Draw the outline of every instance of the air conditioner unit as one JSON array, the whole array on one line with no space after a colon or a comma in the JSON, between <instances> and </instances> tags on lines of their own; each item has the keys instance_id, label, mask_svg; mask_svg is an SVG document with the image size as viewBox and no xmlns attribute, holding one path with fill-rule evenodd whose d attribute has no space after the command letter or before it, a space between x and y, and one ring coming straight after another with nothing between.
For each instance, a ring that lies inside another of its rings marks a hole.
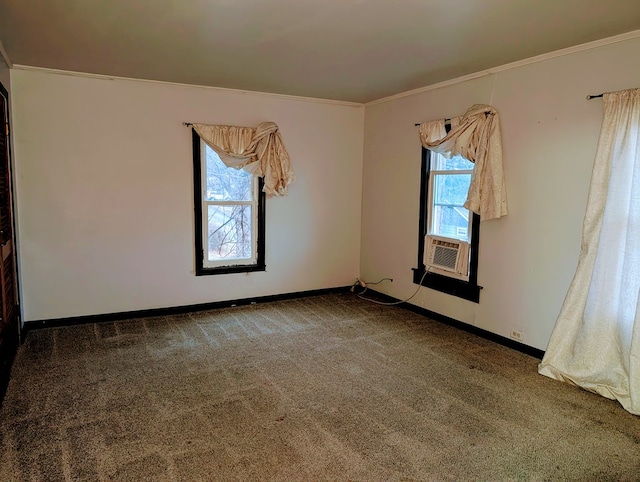
<instances>
[{"instance_id":1,"label":"air conditioner unit","mask_svg":"<svg viewBox=\"0 0 640 482\"><path fill-rule=\"evenodd\" d=\"M469 248L469 243L454 239L429 235L426 236L424 262L429 267L455 274L464 277L468 276Z\"/></svg>"}]
</instances>

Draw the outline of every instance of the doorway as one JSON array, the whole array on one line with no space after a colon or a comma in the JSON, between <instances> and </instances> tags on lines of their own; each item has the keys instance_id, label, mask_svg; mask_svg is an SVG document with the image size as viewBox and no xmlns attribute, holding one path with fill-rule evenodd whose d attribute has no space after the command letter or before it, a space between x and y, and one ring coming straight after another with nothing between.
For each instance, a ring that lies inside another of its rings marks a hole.
<instances>
[{"instance_id":1,"label":"doorway","mask_svg":"<svg viewBox=\"0 0 640 482\"><path fill-rule=\"evenodd\" d=\"M14 222L13 217L11 154L9 138L10 127L9 104L8 92L0 82L0 306L0 399L1 401L8 384L11 366L20 340L20 321L18 305L17 274L17 266L15 252Z\"/></svg>"}]
</instances>

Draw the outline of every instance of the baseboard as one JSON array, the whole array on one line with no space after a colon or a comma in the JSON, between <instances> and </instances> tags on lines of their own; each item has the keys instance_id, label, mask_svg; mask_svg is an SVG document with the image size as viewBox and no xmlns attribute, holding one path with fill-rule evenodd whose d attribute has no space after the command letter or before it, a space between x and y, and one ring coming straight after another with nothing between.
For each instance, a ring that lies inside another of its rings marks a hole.
<instances>
[{"instance_id":1,"label":"baseboard","mask_svg":"<svg viewBox=\"0 0 640 482\"><path fill-rule=\"evenodd\" d=\"M140 318L171 315L225 308L245 305L249 305L283 300L301 298L337 293L347 293L352 286L338 287L255 297L187 305L121 312L40 320L24 322L22 332L22 341L30 330L102 322L126 320Z\"/></svg>"},{"instance_id":2,"label":"baseboard","mask_svg":"<svg viewBox=\"0 0 640 482\"><path fill-rule=\"evenodd\" d=\"M545 352L541 350L480 328L467 324L446 316L409 303L401 303L398 306L437 321L483 338L539 359L543 358ZM370 289L366 292L370 293L381 300L387 302L397 302L401 300Z\"/></svg>"},{"instance_id":3,"label":"baseboard","mask_svg":"<svg viewBox=\"0 0 640 482\"><path fill-rule=\"evenodd\" d=\"M21 334L22 341L29 331L46 328L92 323L124 320L157 316L164 316L238 306L323 295L328 294L349 292L352 286L346 286L257 297L170 307L92 315L41 320L25 322ZM465 323L446 316L409 303L401 303L400 307L442 323L473 334L534 357L540 359L544 357L544 351L538 349ZM368 288L368 292L383 301L396 302L401 300Z\"/></svg>"},{"instance_id":4,"label":"baseboard","mask_svg":"<svg viewBox=\"0 0 640 482\"><path fill-rule=\"evenodd\" d=\"M9 330L4 332L0 352L0 406L1 408L8 386L12 367L18 347L19 339L17 324Z\"/></svg>"}]
</instances>

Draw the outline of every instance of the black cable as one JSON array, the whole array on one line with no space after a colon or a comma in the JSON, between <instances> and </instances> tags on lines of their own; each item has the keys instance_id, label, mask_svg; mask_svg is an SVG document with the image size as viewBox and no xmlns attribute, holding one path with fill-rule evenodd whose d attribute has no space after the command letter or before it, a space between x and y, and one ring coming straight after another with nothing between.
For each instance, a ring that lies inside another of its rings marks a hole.
<instances>
[{"instance_id":1,"label":"black cable","mask_svg":"<svg viewBox=\"0 0 640 482\"><path fill-rule=\"evenodd\" d=\"M387 302L382 302L361 296L368 290L368 284L377 284L381 282L386 279L393 280L390 278L384 278L379 281L375 283L365 283L365 289L360 293L356 295L363 300L378 304L388 306L398 305L406 302L412 299L418 292L422 286L423 281L430 269L427 267L416 290L409 298L395 302L385 303Z\"/></svg>"}]
</instances>

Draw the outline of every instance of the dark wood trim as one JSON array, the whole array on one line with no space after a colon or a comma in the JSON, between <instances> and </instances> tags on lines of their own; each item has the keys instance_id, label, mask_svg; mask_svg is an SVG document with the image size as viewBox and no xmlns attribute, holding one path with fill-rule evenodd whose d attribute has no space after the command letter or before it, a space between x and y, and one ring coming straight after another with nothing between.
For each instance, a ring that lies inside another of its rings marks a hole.
<instances>
[{"instance_id":1,"label":"dark wood trim","mask_svg":"<svg viewBox=\"0 0 640 482\"><path fill-rule=\"evenodd\" d=\"M240 306L258 304L284 300L310 297L331 294L349 292L351 286L347 286L321 289L273 295L205 303L122 312L61 318L30 321L24 323L23 339L29 331L39 329L93 323L127 320L148 317L165 316Z\"/></svg>"},{"instance_id":2,"label":"dark wood trim","mask_svg":"<svg viewBox=\"0 0 640 482\"><path fill-rule=\"evenodd\" d=\"M480 289L477 282L478 274L479 249L480 227L480 217L477 213L472 213L472 236L470 248L471 248L470 259L470 270L469 283L474 286Z\"/></svg>"},{"instance_id":3,"label":"dark wood trim","mask_svg":"<svg viewBox=\"0 0 640 482\"><path fill-rule=\"evenodd\" d=\"M401 307L408 310L434 320L499 344L536 358L542 359L544 355L544 351L508 338L454 319L430 310L406 302L399 305ZM401 300L371 289L367 292L372 294L375 298L385 302L392 302L396 303Z\"/></svg>"},{"instance_id":4,"label":"dark wood trim","mask_svg":"<svg viewBox=\"0 0 640 482\"><path fill-rule=\"evenodd\" d=\"M9 95L7 90L1 82L0 83L0 95L1 95L7 99L7 103L8 103Z\"/></svg>"},{"instance_id":5,"label":"dark wood trim","mask_svg":"<svg viewBox=\"0 0 640 482\"><path fill-rule=\"evenodd\" d=\"M472 302L479 303L481 286L465 281L435 273L430 272L425 275L426 268L423 264L420 268L412 268L413 274L413 283L420 284L425 287L467 300Z\"/></svg>"},{"instance_id":6,"label":"dark wood trim","mask_svg":"<svg viewBox=\"0 0 640 482\"><path fill-rule=\"evenodd\" d=\"M412 268L413 274L413 283L417 284L477 303L479 302L481 287L477 283L479 251L480 223L480 216L472 212L472 232L470 250L469 280L465 281L435 273L425 273L426 268L424 261L425 237L428 233L428 183L430 172L430 151L422 146L421 157L420 208L419 213L419 232L417 262L417 268Z\"/></svg>"},{"instance_id":7,"label":"dark wood trim","mask_svg":"<svg viewBox=\"0 0 640 482\"><path fill-rule=\"evenodd\" d=\"M201 163L201 150L200 137L193 128L192 130L193 170L193 184L194 206L194 223L195 245L194 259L196 275L200 274L199 272L202 268L203 250L202 239L202 204L201 199L202 185L201 176L202 178Z\"/></svg>"},{"instance_id":8,"label":"dark wood trim","mask_svg":"<svg viewBox=\"0 0 640 482\"><path fill-rule=\"evenodd\" d=\"M15 285L14 290L15 296L12 319L8 320L2 331L0 338L0 406L4 398L10 378L11 369L20 342L21 332L21 327L19 303L19 292L17 272L17 262L15 254L16 246L14 232L15 234L15 218L14 187L12 181L12 156L10 134L11 136L10 113L10 104L9 93L0 81L0 94L4 99L7 117L6 122L7 122L6 147L8 172L6 174L10 192L11 225L12 233L9 241L13 244L11 256L13 260L14 278ZM5 136L5 125L0 125L0 135Z\"/></svg>"},{"instance_id":9,"label":"dark wood trim","mask_svg":"<svg viewBox=\"0 0 640 482\"><path fill-rule=\"evenodd\" d=\"M214 267L204 267L204 256L202 214L202 201L201 197L202 189L201 140L196 131L192 129L193 157L193 166L194 180L193 184L194 196L194 224L195 244L194 259L196 276L213 275L266 271L265 252L266 226L266 197L263 191L264 179L259 177L258 188L259 195L258 202L257 252L256 263L252 264Z\"/></svg>"},{"instance_id":10,"label":"dark wood trim","mask_svg":"<svg viewBox=\"0 0 640 482\"><path fill-rule=\"evenodd\" d=\"M23 338L30 330L103 322L118 321L157 316L167 316L186 313L249 305L284 300L294 299L338 293L349 293L351 286L330 288L257 297L189 305L123 312L31 321L24 323ZM433 311L408 303L401 303L400 307L434 320L443 323L540 359L544 356L544 351L459 321ZM390 302L397 302L401 300L370 289L367 291L381 301Z\"/></svg>"},{"instance_id":11,"label":"dark wood trim","mask_svg":"<svg viewBox=\"0 0 640 482\"><path fill-rule=\"evenodd\" d=\"M266 195L263 190L264 188L264 178L260 177L258 180L259 183L258 188L259 195L258 202L258 210L257 217L258 221L257 234L257 261L255 266L257 267L256 271L265 271L266 269L265 249L266 245Z\"/></svg>"},{"instance_id":12,"label":"dark wood trim","mask_svg":"<svg viewBox=\"0 0 640 482\"><path fill-rule=\"evenodd\" d=\"M17 323L14 325L10 325L8 329L4 332L2 343L0 347L0 367L3 367L0 371L0 405L1 407L9 383L11 370L19 344L21 341L21 334L25 331L19 329L19 325Z\"/></svg>"},{"instance_id":13,"label":"dark wood trim","mask_svg":"<svg viewBox=\"0 0 640 482\"><path fill-rule=\"evenodd\" d=\"M420 195L419 220L418 241L418 257L416 266L420 267L424 267L424 255L425 239L428 229L427 223L428 217L428 202L427 198L428 190L428 175L430 170L429 163L429 152L427 148L422 147L421 154ZM415 284L419 283L419 279L417 283L414 279Z\"/></svg>"}]
</instances>

